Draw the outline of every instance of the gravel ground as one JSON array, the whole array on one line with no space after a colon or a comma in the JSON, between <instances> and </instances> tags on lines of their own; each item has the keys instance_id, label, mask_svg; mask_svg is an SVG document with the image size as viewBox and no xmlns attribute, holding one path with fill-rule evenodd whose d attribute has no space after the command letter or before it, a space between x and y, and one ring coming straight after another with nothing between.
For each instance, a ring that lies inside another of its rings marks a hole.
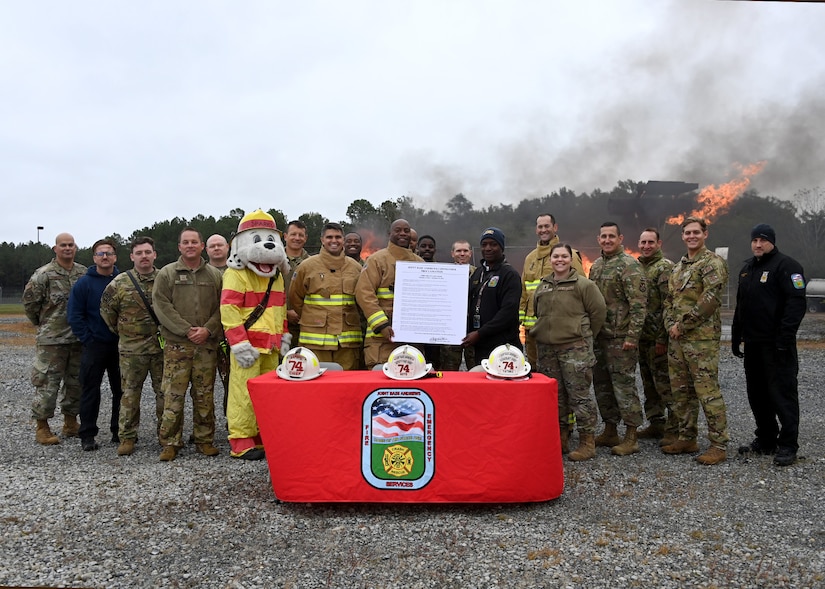
<instances>
[{"instance_id":1,"label":"gravel ground","mask_svg":"<svg viewBox=\"0 0 825 589\"><path fill-rule=\"evenodd\" d=\"M265 464L230 460L226 439L216 440L222 456L207 459L187 447L173 463L159 463L149 392L145 392L140 440L136 454L119 459L107 436L99 452L83 453L76 438L52 447L37 446L29 413L31 394L28 375L33 356L32 347L6 347L1 362L0 410L6 427L0 429L0 585L79 587L204 587L227 588L310 587L772 587L825 587L825 401L820 393L825 374L825 350L820 343L801 350L800 398L802 410L800 462L780 470L766 456L747 459L731 456L724 464L705 468L688 456L664 456L654 441L642 441L642 453L618 458L601 448L595 461L565 464L565 491L559 499L541 504L452 505L282 504L274 496ZM724 347L720 365L733 449L751 440L753 425L745 396L742 366ZM802 332L821 341L825 323L806 320ZM108 421L109 404L103 401L100 424Z\"/></svg>"}]
</instances>

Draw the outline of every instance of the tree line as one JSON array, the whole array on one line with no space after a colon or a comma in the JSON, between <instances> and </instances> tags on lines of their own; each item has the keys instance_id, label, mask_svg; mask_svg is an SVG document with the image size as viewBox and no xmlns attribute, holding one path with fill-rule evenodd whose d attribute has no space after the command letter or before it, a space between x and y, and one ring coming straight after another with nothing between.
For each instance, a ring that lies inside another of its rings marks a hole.
<instances>
[{"instance_id":1,"label":"tree line","mask_svg":"<svg viewBox=\"0 0 825 589\"><path fill-rule=\"evenodd\" d=\"M481 231L490 225L501 228L507 239L506 253L510 262L520 270L524 257L535 245L535 217L542 213L551 212L558 221L560 239L571 244L592 260L600 255L596 237L600 223L609 219L618 223L624 235L624 245L635 251L640 232L650 226L658 228L662 236L665 255L676 261L684 252L679 226L666 223L671 216L686 213L696 208L696 190L678 194L651 194L645 190L646 183L624 179L609 191L596 190L579 194L564 187L538 198L524 198L516 205L504 203L477 208L465 194L456 194L447 200L442 210L424 210L407 196L386 200L376 205L365 199L355 199L346 210L346 219L337 221L348 231L357 231L374 238L369 245L377 249L385 245L390 222L398 218L406 218L420 235L429 234L437 240L437 261L450 261L449 251L453 240L466 239L476 248ZM761 196L754 190L747 191L734 200L726 213L711 221L708 247L729 247L728 261L734 285L738 269L750 255L750 228L759 223L768 222L776 229L778 248L802 262L808 278L825 276L825 260L821 254L825 248L825 189L817 188L799 190L791 201ZM216 233L231 238L246 211L236 208L218 218L197 214L190 218L177 217L137 229L128 236L110 235L118 244L119 268L131 268L128 245L136 236L149 235L156 241L158 268L178 258L177 242L180 231L187 226L195 227L206 237ZM0 288L4 297L20 292L34 270L54 257L49 244L35 243L15 244L4 242L0 244ZM307 251L318 252L322 227L331 220L317 212L306 212L297 219L307 225ZM279 209L269 209L279 228L284 230L290 220ZM77 261L87 265L91 263L90 247L79 249Z\"/></svg>"}]
</instances>

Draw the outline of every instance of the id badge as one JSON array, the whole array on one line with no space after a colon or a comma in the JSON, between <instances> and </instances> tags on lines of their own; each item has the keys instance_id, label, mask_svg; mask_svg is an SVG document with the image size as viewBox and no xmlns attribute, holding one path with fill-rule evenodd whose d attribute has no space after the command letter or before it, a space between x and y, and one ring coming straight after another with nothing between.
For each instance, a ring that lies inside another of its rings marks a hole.
<instances>
[{"instance_id":1,"label":"id badge","mask_svg":"<svg viewBox=\"0 0 825 589\"><path fill-rule=\"evenodd\" d=\"M473 317L473 328L475 329L479 329L480 327L480 315L478 314L474 314Z\"/></svg>"}]
</instances>

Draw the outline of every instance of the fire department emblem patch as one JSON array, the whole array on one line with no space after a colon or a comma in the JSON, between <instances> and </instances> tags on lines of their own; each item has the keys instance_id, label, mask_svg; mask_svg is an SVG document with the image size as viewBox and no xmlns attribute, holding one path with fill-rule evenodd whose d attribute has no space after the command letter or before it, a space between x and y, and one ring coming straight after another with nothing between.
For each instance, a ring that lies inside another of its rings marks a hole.
<instances>
[{"instance_id":1,"label":"fire department emblem patch","mask_svg":"<svg viewBox=\"0 0 825 589\"><path fill-rule=\"evenodd\" d=\"M414 388L388 388L375 390L365 400L362 407L362 475L371 486L381 489L402 490L413 490L422 488L433 479L435 464L434 412L432 400L425 391Z\"/></svg>"},{"instance_id":2,"label":"fire department emblem patch","mask_svg":"<svg viewBox=\"0 0 825 589\"><path fill-rule=\"evenodd\" d=\"M386 473L396 477L404 476L411 473L415 461L411 449L403 445L394 445L384 450L383 461L383 468Z\"/></svg>"}]
</instances>

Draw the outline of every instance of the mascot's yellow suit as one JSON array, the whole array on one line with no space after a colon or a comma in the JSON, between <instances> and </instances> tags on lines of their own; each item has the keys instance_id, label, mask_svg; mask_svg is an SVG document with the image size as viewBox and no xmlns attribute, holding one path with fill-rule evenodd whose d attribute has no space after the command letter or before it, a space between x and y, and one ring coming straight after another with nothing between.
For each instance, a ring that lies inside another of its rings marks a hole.
<instances>
[{"instance_id":1,"label":"mascot's yellow suit","mask_svg":"<svg viewBox=\"0 0 825 589\"><path fill-rule=\"evenodd\" d=\"M224 274L221 301L221 318L226 338L230 348L230 371L227 412L231 456L251 460L258 460L265 457L256 419L247 387L249 379L276 369L279 362L279 351L290 344L287 328L283 270L289 266L273 217L258 209L242 218L231 246L227 269ZM244 324L264 299L270 280L274 277L264 312L247 328Z\"/></svg>"}]
</instances>

